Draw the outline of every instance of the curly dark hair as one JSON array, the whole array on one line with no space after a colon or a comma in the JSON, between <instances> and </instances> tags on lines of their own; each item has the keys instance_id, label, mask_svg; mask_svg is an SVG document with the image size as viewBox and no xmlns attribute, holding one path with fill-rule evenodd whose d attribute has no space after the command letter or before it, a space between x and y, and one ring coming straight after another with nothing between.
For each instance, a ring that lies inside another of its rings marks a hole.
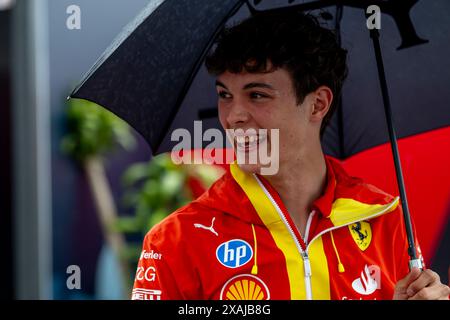
<instances>
[{"instance_id":1,"label":"curly dark hair","mask_svg":"<svg viewBox=\"0 0 450 320\"><path fill-rule=\"evenodd\" d=\"M317 18L309 14L291 10L282 12L266 12L258 13L238 24L229 28L224 28L217 40L215 49L208 54L205 63L209 73L217 76L226 71L237 73L244 71L252 73L270 72L279 68L283 68L289 72L292 78L298 103L302 103L306 95L312 92L322 85L329 87L333 91L334 98L329 110L322 123L321 130L322 134L336 108L343 82L347 75L347 68L346 61L347 51L339 46L335 32L321 26ZM271 70L267 70L269 62L272 66Z\"/></svg>"}]
</instances>

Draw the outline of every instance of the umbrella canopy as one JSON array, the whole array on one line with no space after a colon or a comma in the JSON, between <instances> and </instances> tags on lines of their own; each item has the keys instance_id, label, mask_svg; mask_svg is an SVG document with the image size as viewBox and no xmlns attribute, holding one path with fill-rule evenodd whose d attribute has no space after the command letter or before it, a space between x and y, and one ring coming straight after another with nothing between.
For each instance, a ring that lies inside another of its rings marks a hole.
<instances>
[{"instance_id":1,"label":"umbrella canopy","mask_svg":"<svg viewBox=\"0 0 450 320\"><path fill-rule=\"evenodd\" d=\"M410 11L411 22L415 28L409 31L408 35L415 33L429 42L424 43L418 38L407 46L396 21L390 15L383 15L380 33L380 39L395 128L398 139L450 125L450 91L448 87L450 80L450 62L447 58L450 54L450 44L442 34L442 30L450 30L450 21L447 17L450 12L450 1L435 1L431 7L428 1L419 1ZM369 32L360 27L364 22L364 17L359 10L345 7L340 27L342 44L349 52L348 62L349 74L343 88L342 103L324 136L323 143L326 152L339 158L344 159L359 152L389 141L380 85L377 74L377 65Z\"/></svg>"},{"instance_id":2,"label":"umbrella canopy","mask_svg":"<svg viewBox=\"0 0 450 320\"><path fill-rule=\"evenodd\" d=\"M204 58L212 42L224 24L242 5L242 0L208 0L158 0L150 2L134 21L130 23L87 74L81 83L69 97L90 100L108 109L126 121L146 138L155 154L184 98L195 75L202 64Z\"/></svg>"},{"instance_id":3,"label":"umbrella canopy","mask_svg":"<svg viewBox=\"0 0 450 320\"><path fill-rule=\"evenodd\" d=\"M382 16L381 42L397 134L399 138L450 125L450 91L446 89L450 80L450 45L443 30L450 30L450 21L446 13L450 13L450 2L443 0L435 1L432 5L424 1L403 1L399 7L399 1L300 1L272 0L247 2L242 0L223 1L219 0L156 0L151 2L106 51L70 96L90 100L110 110L133 126L149 143L154 154L170 150L175 143L170 141L170 133L177 128L184 128L193 131L193 120L204 120L203 129L220 126L217 120L217 99L214 88L214 79L208 75L202 63L215 38L225 24L240 20L259 10L312 10L320 8L324 24L332 28L339 26L342 45L348 50L349 76L343 88L342 105L335 114L323 138L324 153L343 159L361 151L388 141L388 134L372 46L362 8L378 2L382 11L390 14ZM336 9L335 2L346 5L341 13Z\"/></svg>"}]
</instances>

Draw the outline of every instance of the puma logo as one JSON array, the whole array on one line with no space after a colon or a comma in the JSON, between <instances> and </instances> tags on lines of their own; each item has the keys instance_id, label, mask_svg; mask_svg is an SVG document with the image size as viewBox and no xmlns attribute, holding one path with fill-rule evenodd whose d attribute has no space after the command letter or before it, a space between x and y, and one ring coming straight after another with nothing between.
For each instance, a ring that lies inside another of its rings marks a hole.
<instances>
[{"instance_id":1,"label":"puma logo","mask_svg":"<svg viewBox=\"0 0 450 320\"><path fill-rule=\"evenodd\" d=\"M211 232L217 236L218 236L218 233L214 230L213 225L214 225L215 217L213 217L211 224L212 225L208 227L201 224L196 223L193 225L197 228L199 228L207 230Z\"/></svg>"}]
</instances>

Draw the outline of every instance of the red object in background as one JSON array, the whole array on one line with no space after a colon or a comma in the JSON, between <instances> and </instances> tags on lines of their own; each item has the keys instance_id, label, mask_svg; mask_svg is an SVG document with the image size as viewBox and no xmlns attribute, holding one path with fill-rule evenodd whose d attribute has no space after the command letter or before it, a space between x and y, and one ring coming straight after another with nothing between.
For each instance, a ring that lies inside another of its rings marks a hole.
<instances>
[{"instance_id":1,"label":"red object in background","mask_svg":"<svg viewBox=\"0 0 450 320\"><path fill-rule=\"evenodd\" d=\"M426 264L430 266L444 232L450 212L450 127L447 127L412 136L398 140L398 144L409 208L417 235ZM359 177L385 191L393 195L399 195L393 159L390 144L386 143L359 153L341 162L348 174ZM204 190L200 182L192 177L188 182L195 197L199 196Z\"/></svg>"},{"instance_id":2,"label":"red object in background","mask_svg":"<svg viewBox=\"0 0 450 320\"><path fill-rule=\"evenodd\" d=\"M412 136L398 140L400 156L409 208L426 264L430 265L439 243L442 238L445 227L449 218L450 200L450 127L447 127ZM383 190L394 195L399 195L390 143L388 143L362 152L341 162L349 174L360 177Z\"/></svg>"}]
</instances>

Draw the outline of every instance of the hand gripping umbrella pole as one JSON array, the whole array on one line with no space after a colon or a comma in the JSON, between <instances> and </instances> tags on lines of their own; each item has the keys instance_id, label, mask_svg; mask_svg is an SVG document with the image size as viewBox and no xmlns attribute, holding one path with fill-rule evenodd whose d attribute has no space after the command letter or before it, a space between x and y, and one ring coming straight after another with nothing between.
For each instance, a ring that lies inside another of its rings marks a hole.
<instances>
[{"instance_id":1,"label":"hand gripping umbrella pole","mask_svg":"<svg viewBox=\"0 0 450 320\"><path fill-rule=\"evenodd\" d=\"M400 198L403 209L403 214L408 244L408 253L410 257L409 265L410 269L416 267L423 270L422 260L417 257L414 238L405 188L400 159L397 142L396 134L394 128L390 100L384 68L379 37L379 32L376 28L369 31L372 40L377 64L378 73L382 95L386 118L394 161L397 180L400 194Z\"/></svg>"}]
</instances>

